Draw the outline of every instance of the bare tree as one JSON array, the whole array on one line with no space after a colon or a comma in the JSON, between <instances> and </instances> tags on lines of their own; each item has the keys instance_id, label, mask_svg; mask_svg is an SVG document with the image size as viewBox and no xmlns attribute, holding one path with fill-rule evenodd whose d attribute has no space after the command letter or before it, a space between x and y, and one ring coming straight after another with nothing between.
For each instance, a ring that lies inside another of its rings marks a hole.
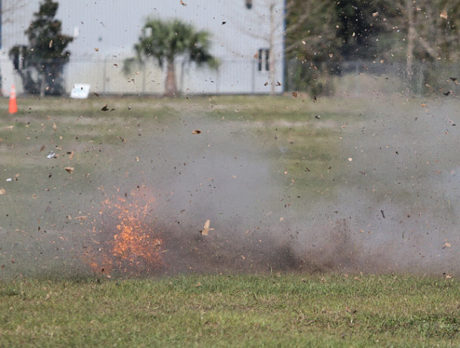
<instances>
[{"instance_id":1,"label":"bare tree","mask_svg":"<svg viewBox=\"0 0 460 348\"><path fill-rule=\"evenodd\" d=\"M287 0L286 13L289 19L285 33L286 42L285 53L288 55L301 51L303 56L314 57L327 56L332 50L327 50L327 46L335 45L336 37L336 14L334 4L329 1L305 0Z\"/></svg>"},{"instance_id":2,"label":"bare tree","mask_svg":"<svg viewBox=\"0 0 460 348\"><path fill-rule=\"evenodd\" d=\"M2 20L2 24L11 23L15 20L14 19L13 15L8 17L7 15L19 10L25 7L26 3L25 4L25 0L3 0L5 1L0 1L0 13Z\"/></svg>"},{"instance_id":3,"label":"bare tree","mask_svg":"<svg viewBox=\"0 0 460 348\"><path fill-rule=\"evenodd\" d=\"M406 62L406 75L410 82L413 79L415 59L429 59L434 61L444 59L458 59L459 37L460 32L458 28L460 11L460 1L428 0L397 0L388 2L388 6L394 9L393 13L390 12L386 24L388 31L402 31L407 34L404 40L406 43L406 50L405 54Z\"/></svg>"},{"instance_id":4,"label":"bare tree","mask_svg":"<svg viewBox=\"0 0 460 348\"><path fill-rule=\"evenodd\" d=\"M14 19L14 13L22 9L26 6L26 0L0 0L0 19L1 17L0 25L2 28L0 35L3 36L3 25L13 23ZM1 66L0 69L0 86L1 88L2 75ZM0 87L0 94L2 94L2 91ZM1 42L1 46L3 46L3 42Z\"/></svg>"},{"instance_id":5,"label":"bare tree","mask_svg":"<svg viewBox=\"0 0 460 348\"><path fill-rule=\"evenodd\" d=\"M282 46L283 42L284 18L284 0L260 0L252 2L251 3L251 10L254 15L251 21L251 27L263 29L256 31L249 29L247 23L240 22L236 24L244 34L263 41L268 49L269 61L269 75L270 93L273 95L276 91L276 87L280 83L275 79L278 73L277 68L277 64L283 56L283 52L277 52L277 48ZM268 29L263 30L266 28L268 23L269 25Z\"/></svg>"}]
</instances>

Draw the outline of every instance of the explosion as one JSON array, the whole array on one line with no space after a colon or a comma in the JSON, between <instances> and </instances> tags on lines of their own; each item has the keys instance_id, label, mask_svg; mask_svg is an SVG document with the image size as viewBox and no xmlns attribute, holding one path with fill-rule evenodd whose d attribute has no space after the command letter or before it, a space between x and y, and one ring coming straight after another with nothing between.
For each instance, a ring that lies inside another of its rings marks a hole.
<instances>
[{"instance_id":1,"label":"explosion","mask_svg":"<svg viewBox=\"0 0 460 348\"><path fill-rule=\"evenodd\" d=\"M92 244L96 246L91 249L88 255L90 267L96 273L102 273L108 276L113 272L137 274L147 272L157 271L162 268L163 239L153 230L151 214L153 209L154 197L146 187L139 187L131 192L105 199L102 203L102 207L98 216L93 223L93 229Z\"/></svg>"}]
</instances>

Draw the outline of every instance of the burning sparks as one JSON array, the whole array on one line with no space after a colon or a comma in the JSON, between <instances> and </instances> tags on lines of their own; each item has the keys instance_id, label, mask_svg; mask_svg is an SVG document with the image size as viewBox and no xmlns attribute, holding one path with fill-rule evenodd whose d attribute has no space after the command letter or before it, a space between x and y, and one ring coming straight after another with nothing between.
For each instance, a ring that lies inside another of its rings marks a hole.
<instances>
[{"instance_id":1,"label":"burning sparks","mask_svg":"<svg viewBox=\"0 0 460 348\"><path fill-rule=\"evenodd\" d=\"M128 194L105 200L99 213L100 217L100 222L93 225L96 240L92 240L98 247L91 251L89 256L91 269L97 273L103 273L109 275L112 271L126 273L140 273L158 270L162 267L162 253L163 241L153 229L149 221L154 199L145 187L141 187Z\"/></svg>"}]
</instances>

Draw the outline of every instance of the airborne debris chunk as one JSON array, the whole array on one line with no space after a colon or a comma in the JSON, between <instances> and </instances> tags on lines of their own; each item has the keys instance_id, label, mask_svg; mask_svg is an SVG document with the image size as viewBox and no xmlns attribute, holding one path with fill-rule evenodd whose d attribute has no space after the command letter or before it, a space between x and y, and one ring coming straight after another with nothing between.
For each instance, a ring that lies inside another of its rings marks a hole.
<instances>
[{"instance_id":1,"label":"airborne debris chunk","mask_svg":"<svg viewBox=\"0 0 460 348\"><path fill-rule=\"evenodd\" d=\"M64 169L69 173L71 174L74 170L74 167L65 167Z\"/></svg>"},{"instance_id":2,"label":"airborne debris chunk","mask_svg":"<svg viewBox=\"0 0 460 348\"><path fill-rule=\"evenodd\" d=\"M209 219L207 220L206 221L204 225L203 230L200 231L202 236L208 236L209 232L210 231L214 230L214 228L210 228L210 221Z\"/></svg>"},{"instance_id":3,"label":"airborne debris chunk","mask_svg":"<svg viewBox=\"0 0 460 348\"><path fill-rule=\"evenodd\" d=\"M440 18L447 20L448 18L447 10L445 9L443 10L442 10L440 14Z\"/></svg>"},{"instance_id":4,"label":"airborne debris chunk","mask_svg":"<svg viewBox=\"0 0 460 348\"><path fill-rule=\"evenodd\" d=\"M195 129L197 130L193 130L192 133L193 134L201 134L201 130Z\"/></svg>"},{"instance_id":5,"label":"airborne debris chunk","mask_svg":"<svg viewBox=\"0 0 460 348\"><path fill-rule=\"evenodd\" d=\"M451 243L447 242L446 241L443 245L442 249L450 248L452 246Z\"/></svg>"},{"instance_id":6,"label":"airborne debris chunk","mask_svg":"<svg viewBox=\"0 0 460 348\"><path fill-rule=\"evenodd\" d=\"M56 154L55 152L51 152L47 155L47 159L50 159L57 158Z\"/></svg>"},{"instance_id":7,"label":"airborne debris chunk","mask_svg":"<svg viewBox=\"0 0 460 348\"><path fill-rule=\"evenodd\" d=\"M109 111L108 105L106 103L101 109L101 111L105 111L103 112Z\"/></svg>"}]
</instances>

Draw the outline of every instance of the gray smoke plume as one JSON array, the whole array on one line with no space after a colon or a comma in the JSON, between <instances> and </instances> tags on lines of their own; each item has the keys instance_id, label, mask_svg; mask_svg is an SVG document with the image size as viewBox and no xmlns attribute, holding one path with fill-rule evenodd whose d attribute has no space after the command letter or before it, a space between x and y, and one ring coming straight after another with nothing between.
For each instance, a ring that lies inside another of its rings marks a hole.
<instances>
[{"instance_id":1,"label":"gray smoke plume","mask_svg":"<svg viewBox=\"0 0 460 348\"><path fill-rule=\"evenodd\" d=\"M364 272L408 272L428 274L460 274L459 199L460 159L455 151L460 139L457 131L460 118L455 99L430 100L426 102L398 97L374 97L366 99L343 99L344 109L351 108L347 103L359 105L360 115L347 126L347 120L309 117L312 110L305 109L306 121L294 124L281 120L263 122L229 121L204 114L202 109L197 108L162 121L139 119L137 127L141 136L129 139L123 146L111 146L103 142L91 145L91 151L101 156L90 160L92 166L81 182L72 182L67 174L53 182L35 178L40 195L23 206L10 199L8 208L1 209L26 217L21 220L3 220L1 228L2 241L0 253L5 275L32 274L61 275L91 274L84 255L106 248L116 232L116 221L99 214L103 200L128 196L134 190L143 190L156 198L145 222L164 239L163 266L154 272L165 274L181 272L254 272L278 270ZM336 132L338 145L334 154L321 154L326 169L330 155L340 159L325 171L325 180L330 180L330 191L327 195L313 194L315 188L305 191L302 185L310 185L307 172L305 182L291 182L278 161L289 156L303 163L302 155L267 138L278 128L297 130L326 129ZM208 219L211 229L207 237L200 233ZM84 170L77 167L73 176Z\"/></svg>"}]
</instances>

